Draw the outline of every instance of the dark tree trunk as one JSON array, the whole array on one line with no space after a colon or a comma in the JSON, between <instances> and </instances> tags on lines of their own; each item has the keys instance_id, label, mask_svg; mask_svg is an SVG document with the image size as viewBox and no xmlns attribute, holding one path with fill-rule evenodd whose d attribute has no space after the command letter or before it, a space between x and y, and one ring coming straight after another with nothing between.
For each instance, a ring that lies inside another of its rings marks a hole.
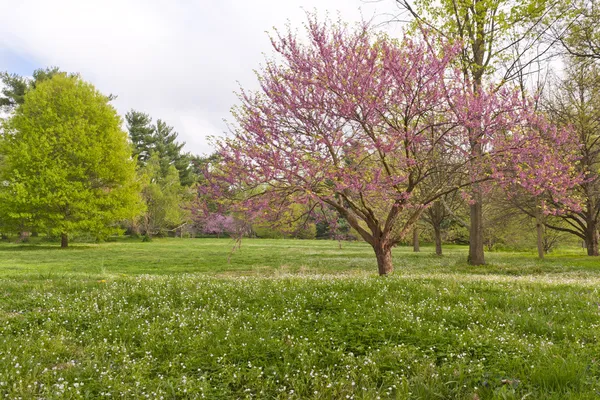
<instances>
[{"instance_id":1,"label":"dark tree trunk","mask_svg":"<svg viewBox=\"0 0 600 400\"><path fill-rule=\"evenodd\" d=\"M473 185L473 199L474 203L470 206L470 224L469 247L468 263L471 265L485 265L484 250L483 221L483 213L482 194L478 184ZM474 42L473 50L474 64L471 68L471 73L473 74L474 88L475 93L479 93L481 89L484 70L483 66L484 64L485 44L483 39ZM474 157L483 157L484 151L481 143L476 138L471 144ZM484 36L483 31L484 27L482 25L478 27L482 39Z\"/></svg>"},{"instance_id":2,"label":"dark tree trunk","mask_svg":"<svg viewBox=\"0 0 600 400\"><path fill-rule=\"evenodd\" d=\"M540 209L537 211L536 219L537 241L538 258L542 259L544 258L545 251L544 246L544 228L543 217Z\"/></svg>"},{"instance_id":3,"label":"dark tree trunk","mask_svg":"<svg viewBox=\"0 0 600 400\"><path fill-rule=\"evenodd\" d=\"M68 246L68 235L66 233L62 233L61 236L61 248L67 248Z\"/></svg>"},{"instance_id":4,"label":"dark tree trunk","mask_svg":"<svg viewBox=\"0 0 600 400\"><path fill-rule=\"evenodd\" d=\"M391 248L380 243L373 244L373 247L376 255L378 267L378 271L380 276L387 275L393 271L392 259Z\"/></svg>"},{"instance_id":5,"label":"dark tree trunk","mask_svg":"<svg viewBox=\"0 0 600 400\"><path fill-rule=\"evenodd\" d=\"M585 233L586 234L586 238L585 242L588 256L599 256L599 240L597 227L596 222L588 221L587 229Z\"/></svg>"},{"instance_id":6,"label":"dark tree trunk","mask_svg":"<svg viewBox=\"0 0 600 400\"><path fill-rule=\"evenodd\" d=\"M468 262L472 265L481 265L485 264L484 251L483 224L483 215L482 198L481 193L478 188L474 188L474 202L470 207L470 225L469 248Z\"/></svg>"},{"instance_id":7,"label":"dark tree trunk","mask_svg":"<svg viewBox=\"0 0 600 400\"><path fill-rule=\"evenodd\" d=\"M413 251L416 252L420 252L419 239L419 233L418 228L416 225L413 230Z\"/></svg>"},{"instance_id":8,"label":"dark tree trunk","mask_svg":"<svg viewBox=\"0 0 600 400\"><path fill-rule=\"evenodd\" d=\"M436 255L442 255L442 244L441 229L439 225L436 224L433 226L434 230L435 247Z\"/></svg>"}]
</instances>

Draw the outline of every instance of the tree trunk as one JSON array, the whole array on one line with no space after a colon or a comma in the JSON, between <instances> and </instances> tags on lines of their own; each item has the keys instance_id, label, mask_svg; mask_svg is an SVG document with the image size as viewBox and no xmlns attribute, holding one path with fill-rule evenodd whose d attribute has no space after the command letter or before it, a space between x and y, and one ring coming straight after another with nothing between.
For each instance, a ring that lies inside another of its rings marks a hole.
<instances>
[{"instance_id":1,"label":"tree trunk","mask_svg":"<svg viewBox=\"0 0 600 400\"><path fill-rule=\"evenodd\" d=\"M150 226L150 222L148 213L147 212L144 216L144 235L150 238L151 237Z\"/></svg>"},{"instance_id":2,"label":"tree trunk","mask_svg":"<svg viewBox=\"0 0 600 400\"><path fill-rule=\"evenodd\" d=\"M473 199L474 203L470 206L470 224L469 247L468 263L471 265L485 265L484 250L483 223L483 214L482 193L478 184L473 185ZM483 65L484 65L485 44L484 39L484 27L482 23L478 27L478 32L481 36L473 45L473 52L474 64L470 67L473 78L475 93L480 93L484 71ZM475 157L482 157L485 153L482 145L477 138L471 139L472 152Z\"/></svg>"},{"instance_id":3,"label":"tree trunk","mask_svg":"<svg viewBox=\"0 0 600 400\"><path fill-rule=\"evenodd\" d=\"M470 225L469 248L468 263L471 265L481 265L485 264L484 251L483 224L483 216L482 197L479 188L474 188L474 203L470 207Z\"/></svg>"},{"instance_id":4,"label":"tree trunk","mask_svg":"<svg viewBox=\"0 0 600 400\"><path fill-rule=\"evenodd\" d=\"M413 230L413 251L416 252L420 252L419 239L419 233L418 228L416 225Z\"/></svg>"},{"instance_id":5,"label":"tree trunk","mask_svg":"<svg viewBox=\"0 0 600 400\"><path fill-rule=\"evenodd\" d=\"M536 221L537 239L537 243L538 257L543 260L545 254L544 247L544 229L543 218L541 210L537 209Z\"/></svg>"},{"instance_id":6,"label":"tree trunk","mask_svg":"<svg viewBox=\"0 0 600 400\"><path fill-rule=\"evenodd\" d=\"M68 246L68 235L66 233L62 233L61 236L61 248L67 248Z\"/></svg>"},{"instance_id":7,"label":"tree trunk","mask_svg":"<svg viewBox=\"0 0 600 400\"><path fill-rule=\"evenodd\" d=\"M587 252L588 256L599 256L599 237L596 223L589 221L588 222L586 233L586 238L585 243L587 248Z\"/></svg>"},{"instance_id":8,"label":"tree trunk","mask_svg":"<svg viewBox=\"0 0 600 400\"><path fill-rule=\"evenodd\" d=\"M436 255L442 255L442 244L441 229L439 225L433 225L434 231L435 247Z\"/></svg>"},{"instance_id":9,"label":"tree trunk","mask_svg":"<svg viewBox=\"0 0 600 400\"><path fill-rule=\"evenodd\" d=\"M393 271L392 258L391 249L379 243L374 245L373 246L376 255L378 267L378 271L380 276L387 275Z\"/></svg>"}]
</instances>

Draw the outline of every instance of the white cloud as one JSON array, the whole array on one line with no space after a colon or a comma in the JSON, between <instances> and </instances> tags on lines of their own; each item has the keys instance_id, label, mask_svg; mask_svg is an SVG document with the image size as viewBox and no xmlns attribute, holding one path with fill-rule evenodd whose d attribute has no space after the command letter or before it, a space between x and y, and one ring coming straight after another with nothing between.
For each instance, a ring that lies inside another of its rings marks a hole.
<instances>
[{"instance_id":1,"label":"white cloud","mask_svg":"<svg viewBox=\"0 0 600 400\"><path fill-rule=\"evenodd\" d=\"M233 92L237 90L239 81L244 87L255 87L254 71L264 59L262 53L271 54L270 41L265 31L272 31L273 27L283 29L288 19L293 27L300 27L305 18L305 11L315 10L321 15L338 13L345 21L359 21L362 13L366 19L394 10L394 0L384 0L378 3L365 3L360 0L259 0L251 1L229 0L144 0L21 0L17 1L0 0L0 49L24 55L43 66L56 65L69 72L80 72L85 79L95 84L101 91L118 95L115 105L122 114L134 108L166 121L180 133L180 139L187 142L186 149L194 153L211 152L205 137L220 134L227 129L222 119L229 119L229 109L237 100Z\"/></svg>"}]
</instances>

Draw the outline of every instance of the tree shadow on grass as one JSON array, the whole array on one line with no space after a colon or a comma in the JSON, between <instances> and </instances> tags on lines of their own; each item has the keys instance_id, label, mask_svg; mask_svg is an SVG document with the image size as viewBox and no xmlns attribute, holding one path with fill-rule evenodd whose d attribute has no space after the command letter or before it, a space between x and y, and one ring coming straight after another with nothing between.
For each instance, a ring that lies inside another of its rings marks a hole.
<instances>
[{"instance_id":1,"label":"tree shadow on grass","mask_svg":"<svg viewBox=\"0 0 600 400\"><path fill-rule=\"evenodd\" d=\"M86 244L79 245L79 244L67 247L66 249L61 248L60 245L44 244L45 245L39 244L32 245L30 244L13 244L9 245L0 246L0 252L10 252L33 251L50 251L63 251L67 252L74 251L86 250L98 247L94 245L84 245Z\"/></svg>"}]
</instances>

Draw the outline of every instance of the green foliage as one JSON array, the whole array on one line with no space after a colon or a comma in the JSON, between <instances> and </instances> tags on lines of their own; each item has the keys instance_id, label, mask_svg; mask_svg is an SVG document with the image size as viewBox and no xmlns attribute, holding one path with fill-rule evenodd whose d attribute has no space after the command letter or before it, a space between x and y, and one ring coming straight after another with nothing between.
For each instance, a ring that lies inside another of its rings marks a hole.
<instances>
[{"instance_id":1,"label":"green foliage","mask_svg":"<svg viewBox=\"0 0 600 400\"><path fill-rule=\"evenodd\" d=\"M44 69L36 69L33 73L33 79L31 82L31 89L35 89L40 83L53 78L56 74L65 74L57 67L48 67ZM71 76L76 76L73 74L68 74Z\"/></svg>"},{"instance_id":2,"label":"green foliage","mask_svg":"<svg viewBox=\"0 0 600 400\"><path fill-rule=\"evenodd\" d=\"M140 212L139 186L135 179L135 167L125 133L121 129L121 120L113 107L108 104L109 99L79 77L58 73L49 78L37 83L35 89L26 92L23 103L17 107L12 117L5 122L1 148L4 157L0 172L4 184L0 193L1 211L6 222L16 230L39 228L55 235L87 231L99 236L104 236L118 231L114 222L133 217Z\"/></svg>"},{"instance_id":3,"label":"green foliage","mask_svg":"<svg viewBox=\"0 0 600 400\"><path fill-rule=\"evenodd\" d=\"M174 131L172 127L168 125L163 121L159 119L156 123L156 128L154 134L155 137L153 151L157 153L160 157L160 165L163 175L166 175L170 167L174 166L178 171L181 184L187 186L191 185L194 181L191 171L190 162L190 155L181 152L185 142L179 143L176 140L179 134Z\"/></svg>"},{"instance_id":4,"label":"green foliage","mask_svg":"<svg viewBox=\"0 0 600 400\"><path fill-rule=\"evenodd\" d=\"M7 72L0 73L0 79L4 86L1 92L2 96L0 98L0 110L11 111L16 107L24 103L26 93L30 90L35 89L38 84L53 77L53 76L61 72L58 67L51 67L44 69L38 69L33 72L33 79L24 78L16 74L11 74Z\"/></svg>"},{"instance_id":5,"label":"green foliage","mask_svg":"<svg viewBox=\"0 0 600 400\"><path fill-rule=\"evenodd\" d=\"M28 88L28 81L24 78L15 74L10 74L7 72L2 72L0 75L0 79L4 86L1 91L2 95L0 98L0 108L4 110L10 110L18 105L23 103L24 101L25 94Z\"/></svg>"},{"instance_id":6,"label":"green foliage","mask_svg":"<svg viewBox=\"0 0 600 400\"><path fill-rule=\"evenodd\" d=\"M136 158L138 166L141 167L145 166L151 155L154 140L153 135L154 129L151 117L147 114L132 110L125 115L130 139L133 145L133 154Z\"/></svg>"},{"instance_id":7,"label":"green foliage","mask_svg":"<svg viewBox=\"0 0 600 400\"><path fill-rule=\"evenodd\" d=\"M461 60L463 70L471 76L476 84L481 84L484 75L493 73L498 69L500 62L510 59L508 71L505 71L505 78L518 76L519 70L526 62L515 60L515 55L512 51L514 47L531 47L533 42L539 40L539 34L535 27L545 21L551 25L557 17L558 11L550 12L557 5L546 0L528 0L524 1L506 0L442 0L438 2L432 2L428 0L396 0L400 5L410 11L415 18L415 24L426 28L433 27L452 41L460 41L464 48ZM518 50L516 58L524 56L523 50Z\"/></svg>"},{"instance_id":8,"label":"green foliage","mask_svg":"<svg viewBox=\"0 0 600 400\"><path fill-rule=\"evenodd\" d=\"M186 144L177 142L178 133L174 131L172 126L167 125L163 120L157 120L155 125L152 124L152 118L147 114L132 110L126 114L126 118L129 135L133 145L133 154L137 156L138 166L144 167L149 160L152 154L157 154L162 175L166 176L171 166L174 166L178 172L181 184L188 187L196 181L191 164L192 156L188 153L182 153L182 148Z\"/></svg>"},{"instance_id":9,"label":"green foliage","mask_svg":"<svg viewBox=\"0 0 600 400\"><path fill-rule=\"evenodd\" d=\"M176 168L171 164L164 173L161 164L161 159L158 153L152 153L147 163L140 171L143 183L142 194L146 207L146 211L142 219L142 224L145 236L162 235L166 235L169 230L173 229L182 224L188 219L188 215L182 206L188 191L187 189L181 186Z\"/></svg>"},{"instance_id":10,"label":"green foliage","mask_svg":"<svg viewBox=\"0 0 600 400\"><path fill-rule=\"evenodd\" d=\"M258 220L253 224L252 229L258 238L283 238L287 237L303 239L315 239L317 234L317 228L315 223L306 214L306 206L301 204L293 204L286 209L278 211L276 223L266 220L264 221Z\"/></svg>"},{"instance_id":11,"label":"green foliage","mask_svg":"<svg viewBox=\"0 0 600 400\"><path fill-rule=\"evenodd\" d=\"M285 237L285 233L275 228L268 224L253 224L252 229L257 238L270 239L281 239Z\"/></svg>"},{"instance_id":12,"label":"green foliage","mask_svg":"<svg viewBox=\"0 0 600 400\"><path fill-rule=\"evenodd\" d=\"M191 194L189 187L195 180L191 162L191 156L181 152L184 144L176 141L178 134L162 120L157 120L156 124L152 124L152 118L147 114L132 110L126 114L127 126L137 162L143 186L142 194L146 205L146 211L141 221L142 229L146 238L156 235L162 236L186 222L190 218L183 206Z\"/></svg>"},{"instance_id":13,"label":"green foliage","mask_svg":"<svg viewBox=\"0 0 600 400\"><path fill-rule=\"evenodd\" d=\"M600 2L597 0L570 0L561 4L561 10L565 16L563 26L561 27L564 34L561 38L561 43L570 55L580 58L600 59L600 32L597 27L600 23Z\"/></svg>"},{"instance_id":14,"label":"green foliage","mask_svg":"<svg viewBox=\"0 0 600 400\"><path fill-rule=\"evenodd\" d=\"M289 238L306 239L315 239L317 232L316 224L313 222L309 222L305 224L299 224L292 229L283 229L274 227L269 224L254 224L252 228L257 238L279 239L287 237Z\"/></svg>"},{"instance_id":15,"label":"green foliage","mask_svg":"<svg viewBox=\"0 0 600 400\"><path fill-rule=\"evenodd\" d=\"M201 156L195 155L191 156L191 166L193 175L195 176L197 181L201 183L206 181L204 174L206 170L211 170L218 167L220 160L220 155L216 152L206 156Z\"/></svg>"},{"instance_id":16,"label":"green foliage","mask_svg":"<svg viewBox=\"0 0 600 400\"><path fill-rule=\"evenodd\" d=\"M395 257L404 261L403 273L383 279L375 276L372 250L366 243L350 243L339 249L335 241L248 240L227 265L232 241L212 239L157 239L150 243L128 242L76 246L69 251L1 244L0 275L0 304L0 397L9 398L178 398L230 399L235 398L304 399L502 399L594 399L600 386L598 314L599 268L587 257L564 253L538 262L534 254L490 253L490 266L478 268L464 264L466 249L448 245L447 255L435 258L427 247L417 254L406 248L394 248Z\"/></svg>"}]
</instances>

